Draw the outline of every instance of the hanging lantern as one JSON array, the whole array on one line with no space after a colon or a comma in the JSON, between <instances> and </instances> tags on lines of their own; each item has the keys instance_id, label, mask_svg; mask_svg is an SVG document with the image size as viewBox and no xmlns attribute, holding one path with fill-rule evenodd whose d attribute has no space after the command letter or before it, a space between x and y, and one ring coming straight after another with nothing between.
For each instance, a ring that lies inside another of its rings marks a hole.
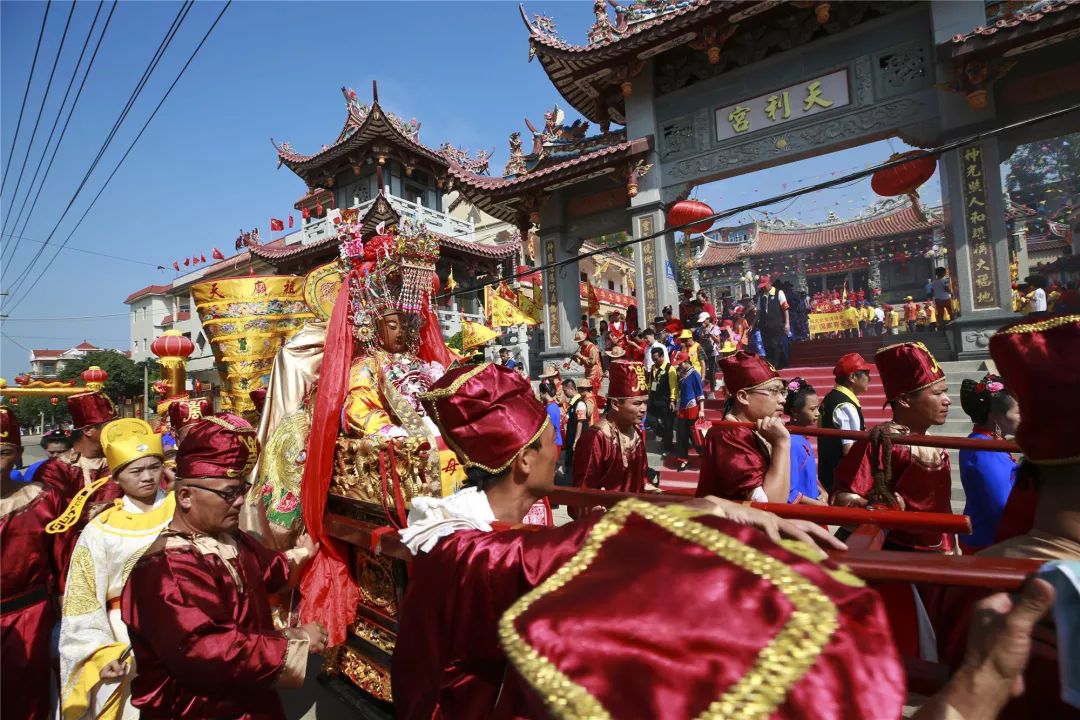
<instances>
[{"instance_id":1,"label":"hanging lantern","mask_svg":"<svg viewBox=\"0 0 1080 720\"><path fill-rule=\"evenodd\" d=\"M19 398L16 396L14 396L9 398L9 404L13 406L17 406Z\"/></svg>"},{"instance_id":2,"label":"hanging lantern","mask_svg":"<svg viewBox=\"0 0 1080 720\"><path fill-rule=\"evenodd\" d=\"M98 366L91 366L86 370L82 372L81 377L86 384L87 388L92 391L97 391L101 389L109 376L107 372L103 370Z\"/></svg>"},{"instance_id":3,"label":"hanging lantern","mask_svg":"<svg viewBox=\"0 0 1080 720\"><path fill-rule=\"evenodd\" d=\"M160 358L162 377L162 382L168 385L166 397L183 394L186 387L186 375L185 360L196 350L193 342L176 330L169 330L159 337L155 339L150 348L153 353Z\"/></svg>"},{"instance_id":4,"label":"hanging lantern","mask_svg":"<svg viewBox=\"0 0 1080 720\"><path fill-rule=\"evenodd\" d=\"M50 398L50 404L54 406L58 405L59 401L59 397L54 396Z\"/></svg>"},{"instance_id":5,"label":"hanging lantern","mask_svg":"<svg viewBox=\"0 0 1080 720\"><path fill-rule=\"evenodd\" d=\"M705 220L714 214L712 208L705 203L695 200L683 200L674 204L667 212L667 226L672 227L688 225L681 230L686 233L703 233L710 229L714 223L713 219Z\"/></svg>"},{"instance_id":6,"label":"hanging lantern","mask_svg":"<svg viewBox=\"0 0 1080 720\"><path fill-rule=\"evenodd\" d=\"M936 170L936 159L932 156L924 156L915 158L901 164L879 170L874 173L871 180L871 186L874 192L882 196L891 196L908 195L914 202L917 198L916 189L930 179ZM922 155L922 151L911 151L906 153L896 154L890 157L890 161L905 157Z\"/></svg>"}]
</instances>

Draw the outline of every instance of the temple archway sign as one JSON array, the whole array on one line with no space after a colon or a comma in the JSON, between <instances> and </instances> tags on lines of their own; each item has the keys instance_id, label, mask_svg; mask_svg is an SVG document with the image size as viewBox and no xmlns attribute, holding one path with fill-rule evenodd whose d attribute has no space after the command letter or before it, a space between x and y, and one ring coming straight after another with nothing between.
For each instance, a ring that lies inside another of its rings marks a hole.
<instances>
[{"instance_id":1,"label":"temple archway sign","mask_svg":"<svg viewBox=\"0 0 1080 720\"><path fill-rule=\"evenodd\" d=\"M529 19L531 55L537 57L564 98L588 119L606 129L609 122L625 123L627 139L648 138L653 146L644 161L653 166L629 200L630 228L637 239L663 229L665 210L700 184L896 136L910 145L927 148L994 126L1001 113L995 111L994 82L1007 68L972 69L957 59L971 48L962 46L968 36L987 37L984 3L928 2L667 2L659 0L616 8L614 21L599 1L588 46L573 46L559 39L549 18ZM985 354L985 337L1009 317L1009 258L1002 189L996 179L1007 137L995 137L943 154L939 161L945 210L945 243L954 256L962 316L954 325L954 348L961 356ZM662 239L646 240L636 248L642 317L646 319L677 299L674 276L675 240L670 232ZM1063 21L1076 23L1074 8L1067 8L1038 27L1039 17L1005 24L998 37L1016 39L1016 53L1046 52L1041 45L1020 45L1030 29L1044 45ZM1040 97L1040 110L1067 102L1067 92L1058 97ZM562 314L564 328L579 316ZM966 208L979 205L986 209L973 215Z\"/></svg>"}]
</instances>

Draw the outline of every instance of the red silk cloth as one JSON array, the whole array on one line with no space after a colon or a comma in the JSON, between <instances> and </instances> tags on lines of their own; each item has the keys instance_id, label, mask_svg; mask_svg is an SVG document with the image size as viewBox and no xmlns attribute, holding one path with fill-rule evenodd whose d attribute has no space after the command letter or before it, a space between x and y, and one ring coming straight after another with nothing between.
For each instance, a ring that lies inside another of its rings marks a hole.
<instances>
[{"instance_id":1,"label":"red silk cloth","mask_svg":"<svg viewBox=\"0 0 1080 720\"><path fill-rule=\"evenodd\" d=\"M51 535L55 543L53 551L55 559L57 591L62 593L66 587L67 572L71 556L82 530L89 521L91 513L87 511L88 506L102 504L111 505L113 500L123 497L123 492L116 480L109 480L88 497L81 516L75 524L62 533ZM77 492L83 489L86 484L82 468L67 462L64 456L47 460L39 467L34 476L34 480L42 483L47 489L52 488L59 500L59 505L54 515L47 520L46 524L60 516ZM110 473L106 465L100 470L90 471L91 483Z\"/></svg>"},{"instance_id":2,"label":"red silk cloth","mask_svg":"<svg viewBox=\"0 0 1080 720\"><path fill-rule=\"evenodd\" d=\"M887 400L893 400L901 395L919 390L945 377L945 373L940 367L934 357L921 342L906 342L885 347L877 351L874 360L881 378Z\"/></svg>"},{"instance_id":3,"label":"red silk cloth","mask_svg":"<svg viewBox=\"0 0 1080 720\"><path fill-rule=\"evenodd\" d=\"M107 422L117 418L115 407L110 399L103 392L87 392L69 396L66 401L73 425L77 429L82 429L89 426Z\"/></svg>"},{"instance_id":4,"label":"red silk cloth","mask_svg":"<svg viewBox=\"0 0 1080 720\"><path fill-rule=\"evenodd\" d=\"M574 451L573 486L603 490L638 493L645 492L647 461L644 435L639 428L634 429L640 439L625 461L618 441L609 438L597 425L584 430Z\"/></svg>"},{"instance_id":5,"label":"red silk cloth","mask_svg":"<svg viewBox=\"0 0 1080 720\"><path fill-rule=\"evenodd\" d=\"M710 515L687 520L677 512L655 509L661 520L653 521L634 511L621 518L618 505L593 531L584 550L561 570L558 584L542 586L519 604L504 618L503 644L520 674L537 692L529 694L529 717L545 717L542 701L567 701L567 707L590 707L574 702L574 684L614 718L652 718L666 720L700 717L720 698L731 698L735 708L766 701L761 686L781 691L771 718L830 718L855 720L900 717L905 695L905 675L878 595L830 561L811 561L774 543L758 530ZM689 539L660 523L703 526L706 532ZM552 666L570 681L550 680ZM763 651L769 646L777 653L771 665ZM749 692L739 696L734 689L743 682ZM720 538L720 548L707 547L712 538Z\"/></svg>"},{"instance_id":6,"label":"red silk cloth","mask_svg":"<svg viewBox=\"0 0 1080 720\"><path fill-rule=\"evenodd\" d=\"M247 476L258 457L258 443L255 429L246 421L235 415L225 415L196 421L189 430L177 454L175 470L177 477L185 479L238 477Z\"/></svg>"},{"instance_id":7,"label":"red silk cloth","mask_svg":"<svg viewBox=\"0 0 1080 720\"><path fill-rule=\"evenodd\" d=\"M751 429L743 427L713 427L706 435L696 496L701 497L712 495L741 503L749 499L754 489L762 485L770 464L764 442Z\"/></svg>"},{"instance_id":8,"label":"red silk cloth","mask_svg":"<svg viewBox=\"0 0 1080 720\"><path fill-rule=\"evenodd\" d=\"M21 429L17 417L8 407L0 407L0 445L10 445L22 448Z\"/></svg>"},{"instance_id":9,"label":"red silk cloth","mask_svg":"<svg viewBox=\"0 0 1080 720\"><path fill-rule=\"evenodd\" d=\"M285 714L274 687L285 663L288 640L273 626L268 593L283 590L290 576L285 556L262 547L256 539L240 531L237 536L238 558L228 561L215 554L204 554L191 545L162 549L161 541L137 562L120 598L122 618L127 625L138 670L132 685L132 702L144 720L165 719L242 718L246 720L285 720ZM223 563L230 562L244 585L239 588Z\"/></svg>"},{"instance_id":10,"label":"red silk cloth","mask_svg":"<svg viewBox=\"0 0 1080 720\"><path fill-rule=\"evenodd\" d=\"M175 432L186 426L212 414L213 408L211 401L207 398L184 398L171 402L167 410L170 428Z\"/></svg>"},{"instance_id":11,"label":"red silk cloth","mask_svg":"<svg viewBox=\"0 0 1080 720\"><path fill-rule=\"evenodd\" d=\"M488 363L477 366L463 366L449 371L422 396L425 409L438 426L448 444L468 466L479 466L491 472L502 472L520 450L535 441L548 418L546 408L537 400L529 380L520 373L502 366Z\"/></svg>"},{"instance_id":12,"label":"red silk cloth","mask_svg":"<svg viewBox=\"0 0 1080 720\"><path fill-rule=\"evenodd\" d=\"M947 450L925 449L940 454L940 464L936 467L929 467L912 455L912 446L893 444L891 448L892 491L904 500L906 511L951 513L951 476L949 456ZM860 440L855 442L836 468L834 475L834 493L849 492L866 497L874 486L870 463L871 449L868 440ZM892 530L886 539L890 544L904 546L914 549L947 552L954 547L954 536L950 534Z\"/></svg>"},{"instance_id":13,"label":"red silk cloth","mask_svg":"<svg viewBox=\"0 0 1080 720\"><path fill-rule=\"evenodd\" d=\"M990 353L1010 392L1016 397L1020 407L1021 419L1015 439L1023 450L1026 458L1034 462L1080 462L1080 450L1077 445L1076 423L1062 420L1074 416L1076 399L1080 393L1080 314L1034 320L1029 318L1007 326L997 331L990 339Z\"/></svg>"},{"instance_id":14,"label":"red silk cloth","mask_svg":"<svg viewBox=\"0 0 1080 720\"><path fill-rule=\"evenodd\" d=\"M615 360L609 364L609 380L608 397L615 398L646 397L649 392L647 377L643 363L639 361Z\"/></svg>"},{"instance_id":15,"label":"red silk cloth","mask_svg":"<svg viewBox=\"0 0 1080 720\"><path fill-rule=\"evenodd\" d=\"M27 505L0 518L0 598L5 605L16 609L0 614L0 665L3 669L3 681L0 685L0 706L4 717L45 720L54 716L55 709L50 702L50 679L53 675L51 657L51 633L56 621L51 595L57 591L60 559L57 554L68 538L44 533L45 526L61 513L66 503L55 489L47 488Z\"/></svg>"},{"instance_id":16,"label":"red silk cloth","mask_svg":"<svg viewBox=\"0 0 1080 720\"><path fill-rule=\"evenodd\" d=\"M587 520L541 531L510 530L497 532L460 531L440 541L430 552L418 554L413 563L407 593L403 603L391 675L395 715L403 720L447 720L490 718L498 698L501 717L521 717L519 710L524 707L523 690L508 672L508 661L499 645L498 619L511 604L562 566L580 547L596 519L598 515Z\"/></svg>"},{"instance_id":17,"label":"red silk cloth","mask_svg":"<svg viewBox=\"0 0 1080 720\"><path fill-rule=\"evenodd\" d=\"M752 389L780 376L774 367L764 358L756 354L743 351L739 351L734 354L720 360L718 364L723 374L726 390L729 395L733 395L740 390Z\"/></svg>"}]
</instances>

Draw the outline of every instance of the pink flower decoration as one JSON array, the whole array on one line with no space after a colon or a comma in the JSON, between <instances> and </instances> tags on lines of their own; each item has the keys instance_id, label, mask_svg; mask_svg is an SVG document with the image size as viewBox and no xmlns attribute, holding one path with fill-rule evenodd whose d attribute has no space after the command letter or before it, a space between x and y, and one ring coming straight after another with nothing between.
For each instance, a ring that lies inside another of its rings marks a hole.
<instances>
[{"instance_id":1,"label":"pink flower decoration","mask_svg":"<svg viewBox=\"0 0 1080 720\"><path fill-rule=\"evenodd\" d=\"M991 393L998 393L1003 391L1004 387L1003 383L996 381L991 381L986 385L987 390Z\"/></svg>"},{"instance_id":2,"label":"pink flower decoration","mask_svg":"<svg viewBox=\"0 0 1080 720\"><path fill-rule=\"evenodd\" d=\"M800 389L801 385L799 380L792 380L787 386L788 391L796 392Z\"/></svg>"}]
</instances>

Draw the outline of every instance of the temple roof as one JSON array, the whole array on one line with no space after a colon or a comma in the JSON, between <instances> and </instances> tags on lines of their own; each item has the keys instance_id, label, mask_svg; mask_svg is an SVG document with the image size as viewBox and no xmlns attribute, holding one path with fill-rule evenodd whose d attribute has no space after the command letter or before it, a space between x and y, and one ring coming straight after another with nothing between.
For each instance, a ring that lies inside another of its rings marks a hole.
<instances>
[{"instance_id":1,"label":"temple roof","mask_svg":"<svg viewBox=\"0 0 1080 720\"><path fill-rule=\"evenodd\" d=\"M951 42L954 55L975 53L992 48L1000 49L1002 43L1022 42L1026 44L1053 36L1061 36L1054 39L1065 40L1067 31L1080 25L1080 0L1040 0L1026 5L1018 10L1011 11L1006 3L1002 3L1003 12L988 20L987 24L975 27L969 32L955 35Z\"/></svg>"},{"instance_id":2,"label":"temple roof","mask_svg":"<svg viewBox=\"0 0 1080 720\"><path fill-rule=\"evenodd\" d=\"M171 285L161 285L151 284L129 295L123 302L128 304L141 297L149 295L165 295L171 287Z\"/></svg>"},{"instance_id":3,"label":"temple roof","mask_svg":"<svg viewBox=\"0 0 1080 720\"><path fill-rule=\"evenodd\" d=\"M744 257L755 257L838 246L861 241L930 231L942 224L939 216L926 214L907 200L883 200L870 208L861 216L847 220L832 220L812 226L805 226L792 222L776 221L756 224L751 242L740 245L709 244L695 264L700 268L734 263Z\"/></svg>"}]
</instances>

